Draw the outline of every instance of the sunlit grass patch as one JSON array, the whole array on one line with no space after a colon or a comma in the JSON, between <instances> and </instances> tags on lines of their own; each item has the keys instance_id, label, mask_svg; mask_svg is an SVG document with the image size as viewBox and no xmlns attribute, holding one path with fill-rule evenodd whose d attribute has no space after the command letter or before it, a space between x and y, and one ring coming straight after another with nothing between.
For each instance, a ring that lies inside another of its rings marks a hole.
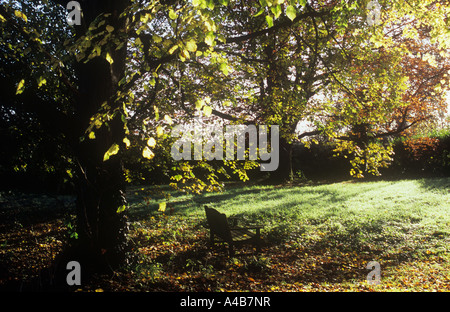
<instances>
[{"instance_id":1,"label":"sunlit grass patch","mask_svg":"<svg viewBox=\"0 0 450 312\"><path fill-rule=\"evenodd\" d=\"M151 228L148 243L153 245L153 252L147 253L153 261L160 263L164 281L179 289L196 290L225 290L306 291L310 290L345 291L448 290L449 264L448 260L450 213L448 186L450 179L426 179L419 180L337 183L328 185L275 187L271 186L248 186L229 188L222 193L214 193L197 196L178 194L170 197L169 205L172 209L166 214L157 211L158 198L147 204L147 214L144 219L154 223L145 225ZM238 258L228 259L225 246L219 245L213 249L207 247L208 236L203 208L205 204L237 218L241 224L264 224L263 236L266 244L261 254L255 254L253 250L244 249ZM368 285L366 278L369 271L364 266L370 261L379 261L382 271L382 283L378 286ZM425 278L419 274L420 270L430 272L430 277ZM201 281L202 285L197 285L192 281ZM140 216L145 215L141 209Z\"/></svg>"}]
</instances>

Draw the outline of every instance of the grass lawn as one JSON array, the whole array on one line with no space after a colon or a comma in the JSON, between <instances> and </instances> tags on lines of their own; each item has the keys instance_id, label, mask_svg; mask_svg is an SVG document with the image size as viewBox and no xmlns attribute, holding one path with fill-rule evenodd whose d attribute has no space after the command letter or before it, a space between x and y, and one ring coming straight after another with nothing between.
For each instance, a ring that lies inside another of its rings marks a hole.
<instances>
[{"instance_id":1,"label":"grass lawn","mask_svg":"<svg viewBox=\"0 0 450 312\"><path fill-rule=\"evenodd\" d=\"M135 246L137 261L127 267L125 271L112 276L104 277L82 286L79 290L160 291L450 291L450 178L369 182L349 182L312 186L228 186L224 192L201 195L188 195L163 188L129 187L130 238ZM21 221L16 212L12 218L9 214L12 208L3 203L10 201L12 195L2 194L2 214L13 225L0 227L0 259L8 264L9 278L23 278L25 270L31 276L33 271L24 267L23 253L28 257L47 257L26 261L29 267L33 262L37 268L50 261L65 235L66 224L56 217L31 224ZM228 257L226 246L218 243L214 249L208 246L209 233L205 227L204 204L237 218L241 225L260 224L264 226L262 233L265 242L262 252L258 254L251 248L238 249L235 257ZM381 269L380 285L368 285L367 276L370 270L365 267L371 261L378 261ZM169 199L165 212L158 211L158 205L164 198L162 190ZM30 235L31 230L40 231L38 236Z\"/></svg>"}]
</instances>

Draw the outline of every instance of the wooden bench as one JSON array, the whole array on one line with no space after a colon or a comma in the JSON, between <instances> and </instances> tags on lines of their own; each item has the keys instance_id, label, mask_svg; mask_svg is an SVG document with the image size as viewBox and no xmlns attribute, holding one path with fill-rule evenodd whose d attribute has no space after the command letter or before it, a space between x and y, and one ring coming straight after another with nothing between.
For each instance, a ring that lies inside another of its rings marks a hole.
<instances>
[{"instance_id":1,"label":"wooden bench","mask_svg":"<svg viewBox=\"0 0 450 312\"><path fill-rule=\"evenodd\" d=\"M228 220L225 214L221 213L214 209L209 207L205 206L205 210L206 216L210 231L210 241L213 246L215 236L217 236L228 244L229 248L229 252L230 256L234 256L234 247L239 246L245 244L250 244L255 245L258 252L260 251L262 242L261 238L260 233L261 226L239 227L234 226L230 227ZM256 232L249 231L253 229Z\"/></svg>"}]
</instances>

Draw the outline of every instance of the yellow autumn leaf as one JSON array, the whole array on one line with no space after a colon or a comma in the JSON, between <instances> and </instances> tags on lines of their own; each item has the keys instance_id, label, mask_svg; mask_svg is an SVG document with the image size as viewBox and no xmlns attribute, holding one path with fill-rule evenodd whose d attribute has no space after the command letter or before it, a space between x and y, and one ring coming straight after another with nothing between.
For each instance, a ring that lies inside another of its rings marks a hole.
<instances>
[{"instance_id":1,"label":"yellow autumn leaf","mask_svg":"<svg viewBox=\"0 0 450 312\"><path fill-rule=\"evenodd\" d=\"M195 40L192 39L190 40L186 43L186 47L189 52L196 52L197 50L197 46Z\"/></svg>"},{"instance_id":2,"label":"yellow autumn leaf","mask_svg":"<svg viewBox=\"0 0 450 312\"><path fill-rule=\"evenodd\" d=\"M114 32L114 27L110 25L107 25L106 28L107 31L111 33L113 30Z\"/></svg>"},{"instance_id":3,"label":"yellow autumn leaf","mask_svg":"<svg viewBox=\"0 0 450 312\"><path fill-rule=\"evenodd\" d=\"M166 202L161 202L160 204L159 202L159 207L158 211L163 212L166 210Z\"/></svg>"},{"instance_id":4,"label":"yellow autumn leaf","mask_svg":"<svg viewBox=\"0 0 450 312\"><path fill-rule=\"evenodd\" d=\"M27 16L22 12L18 10L14 10L16 11L14 12L16 17L18 17L22 19L26 22L27 22Z\"/></svg>"},{"instance_id":5,"label":"yellow autumn leaf","mask_svg":"<svg viewBox=\"0 0 450 312\"><path fill-rule=\"evenodd\" d=\"M129 139L128 138L124 138L123 141L126 145L127 149L130 145L131 144Z\"/></svg>"},{"instance_id":6,"label":"yellow autumn leaf","mask_svg":"<svg viewBox=\"0 0 450 312\"><path fill-rule=\"evenodd\" d=\"M153 35L152 38L155 43L159 43L162 42L162 38L161 37L157 35Z\"/></svg>"},{"instance_id":7,"label":"yellow autumn leaf","mask_svg":"<svg viewBox=\"0 0 450 312\"><path fill-rule=\"evenodd\" d=\"M156 129L157 137L161 137L162 136L164 132L162 127L160 126L159 125Z\"/></svg>"},{"instance_id":8,"label":"yellow autumn leaf","mask_svg":"<svg viewBox=\"0 0 450 312\"><path fill-rule=\"evenodd\" d=\"M155 147L156 145L156 140L152 137L148 139L147 144L147 145L151 147Z\"/></svg>"},{"instance_id":9,"label":"yellow autumn leaf","mask_svg":"<svg viewBox=\"0 0 450 312\"><path fill-rule=\"evenodd\" d=\"M143 151L142 154L143 157L149 159L151 159L156 155L150 150L151 149L146 146Z\"/></svg>"},{"instance_id":10,"label":"yellow autumn leaf","mask_svg":"<svg viewBox=\"0 0 450 312\"><path fill-rule=\"evenodd\" d=\"M108 51L106 55L106 60L111 64L114 62L110 54L109 53Z\"/></svg>"},{"instance_id":11,"label":"yellow autumn leaf","mask_svg":"<svg viewBox=\"0 0 450 312\"><path fill-rule=\"evenodd\" d=\"M140 37L136 38L135 43L138 45L142 45L142 42L140 38L138 38Z\"/></svg>"},{"instance_id":12,"label":"yellow autumn leaf","mask_svg":"<svg viewBox=\"0 0 450 312\"><path fill-rule=\"evenodd\" d=\"M169 115L165 115L164 118L165 121L170 125L174 124L173 123L173 122L170 116Z\"/></svg>"},{"instance_id":13,"label":"yellow autumn leaf","mask_svg":"<svg viewBox=\"0 0 450 312\"><path fill-rule=\"evenodd\" d=\"M212 108L209 106L204 106L203 108L203 112L206 117L210 116L212 113Z\"/></svg>"},{"instance_id":14,"label":"yellow autumn leaf","mask_svg":"<svg viewBox=\"0 0 450 312\"><path fill-rule=\"evenodd\" d=\"M19 83L17 87L16 94L16 95L21 94L24 90L24 85L25 81L23 78Z\"/></svg>"},{"instance_id":15,"label":"yellow autumn leaf","mask_svg":"<svg viewBox=\"0 0 450 312\"><path fill-rule=\"evenodd\" d=\"M112 156L118 153L119 149L119 145L114 143L108 150L104 155L103 161L105 161L107 160Z\"/></svg>"},{"instance_id":16,"label":"yellow autumn leaf","mask_svg":"<svg viewBox=\"0 0 450 312\"><path fill-rule=\"evenodd\" d=\"M169 54L173 54L178 48L178 45L174 45L174 47L173 45L169 51Z\"/></svg>"},{"instance_id":17,"label":"yellow autumn leaf","mask_svg":"<svg viewBox=\"0 0 450 312\"><path fill-rule=\"evenodd\" d=\"M38 88L39 88L43 85L47 83L46 79L42 77L41 76L38 80Z\"/></svg>"},{"instance_id":18,"label":"yellow autumn leaf","mask_svg":"<svg viewBox=\"0 0 450 312\"><path fill-rule=\"evenodd\" d=\"M91 131L88 136L90 140L91 139L95 139L96 137L95 136L95 132Z\"/></svg>"},{"instance_id":19,"label":"yellow autumn leaf","mask_svg":"<svg viewBox=\"0 0 450 312\"><path fill-rule=\"evenodd\" d=\"M126 205L121 205L116 211L116 213L121 213L126 210Z\"/></svg>"}]
</instances>

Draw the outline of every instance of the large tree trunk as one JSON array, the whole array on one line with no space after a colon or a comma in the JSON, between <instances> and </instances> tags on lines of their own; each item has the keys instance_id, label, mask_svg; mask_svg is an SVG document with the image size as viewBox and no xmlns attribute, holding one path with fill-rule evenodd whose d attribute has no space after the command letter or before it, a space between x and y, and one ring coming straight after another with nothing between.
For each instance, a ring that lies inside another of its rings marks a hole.
<instances>
[{"instance_id":1,"label":"large tree trunk","mask_svg":"<svg viewBox=\"0 0 450 312\"><path fill-rule=\"evenodd\" d=\"M125 260L126 235L127 230L125 214L117 210L126 205L125 192L125 184L121 158L119 153L110 157L107 161L102 160L105 153L114 143L123 146L124 126L119 113L114 118L100 128L95 130L95 140L87 139L76 142L74 149L79 169L76 186L77 196L76 208L77 214L77 231L78 235L77 254L82 267L97 270L117 267ZM100 109L105 102L111 107L110 111L122 107L122 103L112 101L116 89L117 83L124 75L126 55L126 43L123 49L116 50L114 45L110 46L109 53L115 62L111 64L102 57L97 57L86 63L80 61L76 68L80 95L77 100L75 120L78 134L82 137L90 122L90 118ZM114 1L83 1L81 4L84 18L83 25L75 27L77 36L83 36L90 23L101 13L111 13L106 24L114 27L115 31L124 29L125 23L124 19L119 17L120 13L126 8L128 1L116 0ZM107 49L105 44L101 50Z\"/></svg>"},{"instance_id":2,"label":"large tree trunk","mask_svg":"<svg viewBox=\"0 0 450 312\"><path fill-rule=\"evenodd\" d=\"M291 181L293 177L292 154L293 149L292 148L292 143L290 143L282 136L280 136L279 143L279 165L276 171L271 172L270 177L272 183L282 183L286 182Z\"/></svg>"}]
</instances>

